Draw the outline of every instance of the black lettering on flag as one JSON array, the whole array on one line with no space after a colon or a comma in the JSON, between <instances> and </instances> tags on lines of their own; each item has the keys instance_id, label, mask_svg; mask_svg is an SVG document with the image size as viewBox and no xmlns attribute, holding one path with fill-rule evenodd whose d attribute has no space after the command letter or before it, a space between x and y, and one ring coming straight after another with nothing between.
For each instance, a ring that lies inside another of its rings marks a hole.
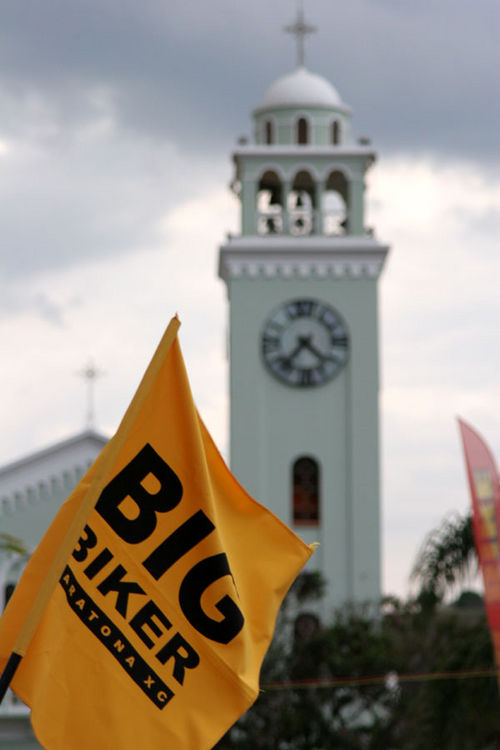
<instances>
[{"instance_id":1,"label":"black lettering on flag","mask_svg":"<svg viewBox=\"0 0 500 750\"><path fill-rule=\"evenodd\" d=\"M93 561L85 568L84 572L87 578L91 579L95 577L107 564L109 562L113 559L113 555L106 546Z\"/></svg>"},{"instance_id":2,"label":"black lettering on flag","mask_svg":"<svg viewBox=\"0 0 500 750\"><path fill-rule=\"evenodd\" d=\"M157 521L156 514L169 511L176 507L182 498L183 488L178 476L148 442L135 457L109 482L102 492L96 505L96 510L123 541L133 544L140 543L149 537L155 529ZM127 498L131 498L137 506L137 515L131 518L124 514L119 506ZM149 474L154 476L160 485L156 493L148 492L143 483Z\"/></svg>"},{"instance_id":3,"label":"black lettering on flag","mask_svg":"<svg viewBox=\"0 0 500 750\"><path fill-rule=\"evenodd\" d=\"M122 581L123 577L127 575L127 571L122 565L118 565L99 585L97 588L104 596L111 592L116 592L117 596L115 604L115 608L125 619L127 616L128 598L131 593L145 595L145 592L140 585L133 581Z\"/></svg>"},{"instance_id":4,"label":"black lettering on flag","mask_svg":"<svg viewBox=\"0 0 500 750\"><path fill-rule=\"evenodd\" d=\"M200 659L197 653L183 637L180 633L176 633L157 655L158 660L164 665L170 658L174 659L173 675L177 682L182 685L184 680L184 674L186 669L194 669L199 665Z\"/></svg>"},{"instance_id":5,"label":"black lettering on flag","mask_svg":"<svg viewBox=\"0 0 500 750\"><path fill-rule=\"evenodd\" d=\"M88 555L88 550L94 548L97 543L97 536L87 524L84 529L85 536L79 538L77 547L72 554L73 558L79 562L84 561Z\"/></svg>"},{"instance_id":6,"label":"black lettering on flag","mask_svg":"<svg viewBox=\"0 0 500 750\"><path fill-rule=\"evenodd\" d=\"M170 567L214 530L215 526L201 509L189 518L157 547L143 562L144 566L157 581Z\"/></svg>"},{"instance_id":7,"label":"black lettering on flag","mask_svg":"<svg viewBox=\"0 0 500 750\"><path fill-rule=\"evenodd\" d=\"M216 620L208 616L204 611L201 603L202 595L212 583L226 576L232 576L227 557L224 552L207 558L200 561L186 574L179 591L179 603L184 614L193 627L206 637L218 643L227 644L240 632L244 624L244 617L235 602L226 594L214 605L223 616L223 620Z\"/></svg>"},{"instance_id":8,"label":"black lettering on flag","mask_svg":"<svg viewBox=\"0 0 500 750\"><path fill-rule=\"evenodd\" d=\"M90 630L112 655L130 677L143 692L159 709L163 709L175 694L149 666L119 629L95 603L79 584L68 565L59 581L65 592L69 605L85 626ZM155 681L155 690L150 690L151 678Z\"/></svg>"},{"instance_id":9,"label":"black lettering on flag","mask_svg":"<svg viewBox=\"0 0 500 750\"><path fill-rule=\"evenodd\" d=\"M135 615L130 621L130 625L145 644L150 649L154 646L154 642L143 627L146 626L156 637L161 637L164 633L158 623L163 624L166 630L171 629L171 624L168 619L152 600L149 600Z\"/></svg>"}]
</instances>

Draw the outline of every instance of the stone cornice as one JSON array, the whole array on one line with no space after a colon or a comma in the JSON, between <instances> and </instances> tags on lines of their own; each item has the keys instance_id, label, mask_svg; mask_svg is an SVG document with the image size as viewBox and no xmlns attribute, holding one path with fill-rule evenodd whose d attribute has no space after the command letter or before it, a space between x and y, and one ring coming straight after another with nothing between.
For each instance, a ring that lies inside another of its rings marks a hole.
<instances>
[{"instance_id":1,"label":"stone cornice","mask_svg":"<svg viewBox=\"0 0 500 750\"><path fill-rule=\"evenodd\" d=\"M219 263L219 275L227 284L231 279L240 278L378 278L382 270L389 247L381 244L372 237L341 237L337 238L313 237L304 238L282 237L265 238L257 236L253 237L230 237L227 243L220 248Z\"/></svg>"},{"instance_id":2,"label":"stone cornice","mask_svg":"<svg viewBox=\"0 0 500 750\"><path fill-rule=\"evenodd\" d=\"M10 516L19 512L29 511L34 506L41 502L54 501L59 505L69 496L89 467L92 462L88 461L79 465L69 466L64 472L52 474L48 477L36 482L26 484L14 490L3 493L0 486L0 516Z\"/></svg>"},{"instance_id":3,"label":"stone cornice","mask_svg":"<svg viewBox=\"0 0 500 750\"><path fill-rule=\"evenodd\" d=\"M377 154L371 145L358 145L354 144L333 146L299 145L295 144L289 145L274 144L270 145L264 144L248 144L250 145L240 146L232 153L235 160L246 157L261 158L269 159L276 156L283 157L289 156L294 158L327 157L331 159L340 159L343 157L364 157L371 161L375 160Z\"/></svg>"}]
</instances>

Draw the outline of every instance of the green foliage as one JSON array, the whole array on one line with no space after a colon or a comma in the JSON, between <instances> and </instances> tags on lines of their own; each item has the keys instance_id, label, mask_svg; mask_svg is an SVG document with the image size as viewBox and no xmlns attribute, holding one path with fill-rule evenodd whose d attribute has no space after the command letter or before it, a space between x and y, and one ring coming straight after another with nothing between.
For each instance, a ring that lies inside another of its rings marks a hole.
<instances>
[{"instance_id":1,"label":"green foliage","mask_svg":"<svg viewBox=\"0 0 500 750\"><path fill-rule=\"evenodd\" d=\"M477 572L477 554L474 542L472 520L471 515L461 516L456 515L443 521L441 525L432 531L426 539L420 551L413 569L412 576L420 585L420 596L422 603L432 605L443 600L446 592L457 584L462 582L470 572Z\"/></svg>"},{"instance_id":2,"label":"green foliage","mask_svg":"<svg viewBox=\"0 0 500 750\"><path fill-rule=\"evenodd\" d=\"M325 592L326 583L319 572L308 572L298 576L292 585L288 596L285 600L285 607L293 600L299 604L308 603L321 600Z\"/></svg>"},{"instance_id":3,"label":"green foliage","mask_svg":"<svg viewBox=\"0 0 500 750\"><path fill-rule=\"evenodd\" d=\"M395 747L403 747L407 750L423 750L428 747L443 750L487 750L500 747L500 705L498 683L495 675L487 674L494 669L494 660L489 632L483 606L465 610L460 607L437 607L431 612L416 602L396 605L384 614L385 626L392 636L395 671L400 675L398 697L394 712L392 737ZM414 675L423 675L422 679L415 680Z\"/></svg>"},{"instance_id":4,"label":"green foliage","mask_svg":"<svg viewBox=\"0 0 500 750\"><path fill-rule=\"evenodd\" d=\"M18 538L8 534L0 532L0 551L10 552L17 553L21 555L27 555L28 553L27 549L23 542Z\"/></svg>"},{"instance_id":5,"label":"green foliage","mask_svg":"<svg viewBox=\"0 0 500 750\"><path fill-rule=\"evenodd\" d=\"M385 674L388 670L386 634L375 620L361 616L353 610L339 614L331 626L319 629L307 638L291 637L287 653L280 644L278 651L273 644L264 663L261 680L264 687L256 704L217 746L219 750L237 748L244 750L321 750L325 748L345 748L372 747L365 743L369 736L377 736L384 748L385 730L394 696L384 680L377 684L356 685L346 684L339 687L301 685L301 681L313 679L323 681L334 678L339 682L356 679L375 670L379 674ZM281 621L281 628L291 624ZM292 685L284 688L283 683Z\"/></svg>"},{"instance_id":6,"label":"green foliage","mask_svg":"<svg viewBox=\"0 0 500 750\"><path fill-rule=\"evenodd\" d=\"M354 609L338 613L332 623L319 629L307 639L290 638L287 651L283 646L282 632L277 634L278 648L273 644L264 663L261 682L264 687L255 705L216 746L220 750L316 750L361 748L369 750L500 750L500 705L497 679L492 674L469 676L467 672L491 671L494 667L490 637L482 608L437 607L431 613L415 601L405 603L391 599L384 602L378 619ZM282 619L280 629L287 625Z\"/></svg>"},{"instance_id":7,"label":"green foliage","mask_svg":"<svg viewBox=\"0 0 500 750\"><path fill-rule=\"evenodd\" d=\"M403 750L500 750L500 699L490 636L481 597L470 592L463 594L452 606L442 604L449 589L461 581L475 560L471 518L456 518L447 521L429 536L419 556L414 574L420 585L420 592L416 599L404 602L392 597L385 598L377 612L361 608L344 608L328 623L315 627L312 617L309 628L296 627L297 613L314 607L324 585L317 576L301 576L291 590L279 618L275 636L264 663L261 676L262 692L254 705L216 746L218 750Z\"/></svg>"}]
</instances>

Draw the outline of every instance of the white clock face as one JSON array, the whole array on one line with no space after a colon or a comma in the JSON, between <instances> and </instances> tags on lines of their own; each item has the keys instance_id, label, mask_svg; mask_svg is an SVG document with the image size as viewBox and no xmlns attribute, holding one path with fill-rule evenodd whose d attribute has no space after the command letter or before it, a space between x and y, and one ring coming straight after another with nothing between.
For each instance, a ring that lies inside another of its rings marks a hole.
<instances>
[{"instance_id":1,"label":"white clock face","mask_svg":"<svg viewBox=\"0 0 500 750\"><path fill-rule=\"evenodd\" d=\"M271 374L287 385L299 387L311 387L323 384L336 376L347 361L349 345L347 327L340 315L329 305L314 299L297 299L286 302L274 310L265 323L261 338L261 348L264 362Z\"/></svg>"}]
</instances>

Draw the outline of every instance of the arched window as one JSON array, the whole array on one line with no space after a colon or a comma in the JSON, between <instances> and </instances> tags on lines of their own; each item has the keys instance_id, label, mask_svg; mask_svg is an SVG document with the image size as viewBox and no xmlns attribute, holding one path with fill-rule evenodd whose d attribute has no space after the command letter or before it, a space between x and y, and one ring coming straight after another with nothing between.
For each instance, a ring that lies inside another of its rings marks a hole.
<instances>
[{"instance_id":1,"label":"arched window","mask_svg":"<svg viewBox=\"0 0 500 750\"><path fill-rule=\"evenodd\" d=\"M315 184L313 178L309 172L305 170L301 170L295 175L287 201L289 220L290 233L295 236L307 235L315 232L315 211L316 207Z\"/></svg>"},{"instance_id":2,"label":"arched window","mask_svg":"<svg viewBox=\"0 0 500 750\"><path fill-rule=\"evenodd\" d=\"M307 120L303 117L300 117L297 122L297 144L307 144L309 141L309 128Z\"/></svg>"},{"instance_id":3,"label":"arched window","mask_svg":"<svg viewBox=\"0 0 500 750\"><path fill-rule=\"evenodd\" d=\"M274 124L272 120L264 120L264 143L270 145L274 143Z\"/></svg>"},{"instance_id":4,"label":"arched window","mask_svg":"<svg viewBox=\"0 0 500 750\"><path fill-rule=\"evenodd\" d=\"M283 230L283 208L282 204L283 198L283 193L281 181L276 172L272 170L267 170L262 176L258 184L257 199L257 231L259 235L280 234Z\"/></svg>"},{"instance_id":5,"label":"arched window","mask_svg":"<svg viewBox=\"0 0 500 750\"><path fill-rule=\"evenodd\" d=\"M320 472L318 463L314 458L303 456L296 459L293 465L292 472L292 491L293 513L293 523L296 525L318 525L320 520Z\"/></svg>"},{"instance_id":6,"label":"arched window","mask_svg":"<svg viewBox=\"0 0 500 750\"><path fill-rule=\"evenodd\" d=\"M331 130L331 141L333 145L339 145L341 141L341 128L340 123L337 119L332 123Z\"/></svg>"},{"instance_id":7,"label":"arched window","mask_svg":"<svg viewBox=\"0 0 500 750\"><path fill-rule=\"evenodd\" d=\"M349 230L348 218L349 212L349 187L348 182L342 171L335 170L330 173L326 182L322 200L323 233L326 235L340 235L347 234Z\"/></svg>"}]
</instances>

